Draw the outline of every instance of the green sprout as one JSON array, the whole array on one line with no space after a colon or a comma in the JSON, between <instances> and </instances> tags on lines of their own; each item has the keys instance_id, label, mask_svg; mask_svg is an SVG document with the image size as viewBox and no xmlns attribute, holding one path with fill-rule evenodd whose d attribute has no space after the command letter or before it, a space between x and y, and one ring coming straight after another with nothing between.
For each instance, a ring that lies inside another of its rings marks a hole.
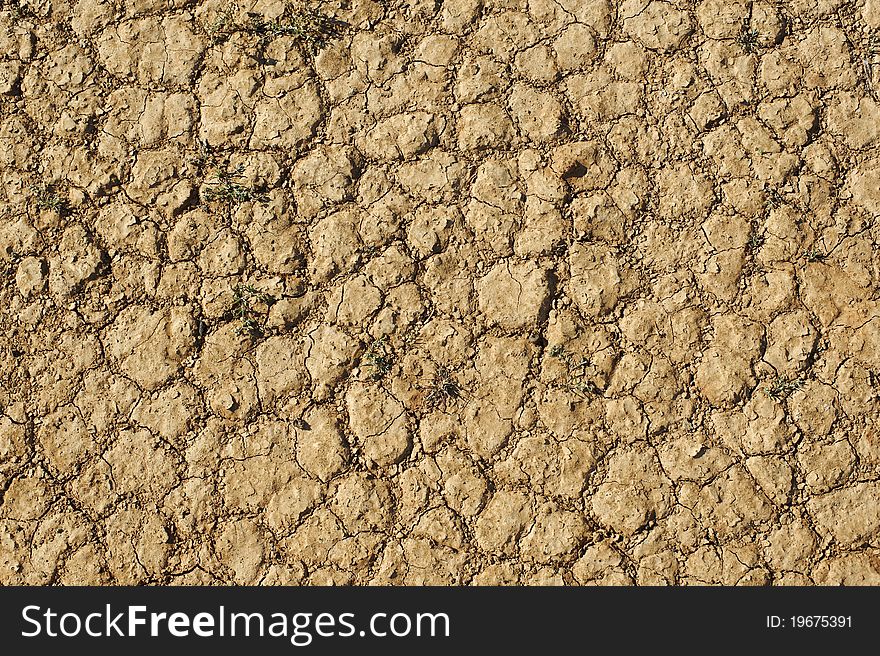
<instances>
[{"instance_id":1,"label":"green sprout","mask_svg":"<svg viewBox=\"0 0 880 656\"><path fill-rule=\"evenodd\" d=\"M782 194L778 189L771 187L765 188L766 194L766 204L768 208L772 210L781 206L784 204L785 200Z\"/></svg>"},{"instance_id":2,"label":"green sprout","mask_svg":"<svg viewBox=\"0 0 880 656\"><path fill-rule=\"evenodd\" d=\"M270 307L276 300L272 295L262 292L251 285L238 284L234 291L234 314L239 323L235 331L239 335L246 334L252 337L262 336L264 329L260 317L254 308L254 303L260 303Z\"/></svg>"},{"instance_id":3,"label":"green sprout","mask_svg":"<svg viewBox=\"0 0 880 656\"><path fill-rule=\"evenodd\" d=\"M430 405L441 405L445 408L450 402L455 403L463 399L467 398L468 395L455 379L452 371L443 366L438 366L434 379L429 392L425 400Z\"/></svg>"},{"instance_id":4,"label":"green sprout","mask_svg":"<svg viewBox=\"0 0 880 656\"><path fill-rule=\"evenodd\" d=\"M37 188L36 204L39 209L53 211L59 214L65 213L68 209L67 201L59 194L54 186L50 184L46 184Z\"/></svg>"},{"instance_id":5,"label":"green sprout","mask_svg":"<svg viewBox=\"0 0 880 656\"><path fill-rule=\"evenodd\" d=\"M363 365L370 368L372 371L370 377L373 380L379 380L389 373L394 363L393 351L387 341L387 337L383 336L375 340L368 348L363 357Z\"/></svg>"},{"instance_id":6,"label":"green sprout","mask_svg":"<svg viewBox=\"0 0 880 656\"><path fill-rule=\"evenodd\" d=\"M562 361L566 365L567 375L563 387L569 391L584 397L588 395L597 393L597 389L594 383L590 379L590 373L593 369L593 365L587 358L581 357L577 358L573 355L569 353L560 345L556 345L549 350L549 355Z\"/></svg>"},{"instance_id":7,"label":"green sprout","mask_svg":"<svg viewBox=\"0 0 880 656\"><path fill-rule=\"evenodd\" d=\"M251 31L265 39L270 39L285 36L291 36L306 46L313 54L325 46L330 40L340 35L345 24L337 19L325 15L313 9L305 8L292 10L288 8L282 17L271 21L266 21L262 16L255 14L249 14Z\"/></svg>"},{"instance_id":8,"label":"green sprout","mask_svg":"<svg viewBox=\"0 0 880 656\"><path fill-rule=\"evenodd\" d=\"M231 172L220 168L215 170L215 177L208 185L204 193L204 199L208 202L220 202L230 205L253 201L264 202L266 196L250 188L245 186L236 181L242 177L244 167L243 165Z\"/></svg>"},{"instance_id":9,"label":"green sprout","mask_svg":"<svg viewBox=\"0 0 880 656\"><path fill-rule=\"evenodd\" d=\"M208 28L216 43L231 34L238 32L259 36L261 43L283 36L292 36L311 52L316 53L331 40L339 36L346 25L344 22L307 7L294 8L287 6L281 16L272 20L268 20L260 14L248 11L248 20L244 23L235 22L236 6L226 6Z\"/></svg>"},{"instance_id":10,"label":"green sprout","mask_svg":"<svg viewBox=\"0 0 880 656\"><path fill-rule=\"evenodd\" d=\"M810 262L823 262L827 259L828 255L820 250L816 248L812 248L804 253L803 258Z\"/></svg>"},{"instance_id":11,"label":"green sprout","mask_svg":"<svg viewBox=\"0 0 880 656\"><path fill-rule=\"evenodd\" d=\"M759 233L757 230L753 229L750 234L746 246L748 252L753 253L760 249L765 243L766 239L763 233Z\"/></svg>"},{"instance_id":12,"label":"green sprout","mask_svg":"<svg viewBox=\"0 0 880 656\"><path fill-rule=\"evenodd\" d=\"M804 384L803 379L798 378L792 379L782 376L777 376L775 380L767 387L764 388L768 395L775 400L780 401L787 397L794 392L802 388Z\"/></svg>"},{"instance_id":13,"label":"green sprout","mask_svg":"<svg viewBox=\"0 0 880 656\"><path fill-rule=\"evenodd\" d=\"M749 19L744 19L740 32L736 40L746 53L754 53L758 48L759 33L751 27Z\"/></svg>"}]
</instances>

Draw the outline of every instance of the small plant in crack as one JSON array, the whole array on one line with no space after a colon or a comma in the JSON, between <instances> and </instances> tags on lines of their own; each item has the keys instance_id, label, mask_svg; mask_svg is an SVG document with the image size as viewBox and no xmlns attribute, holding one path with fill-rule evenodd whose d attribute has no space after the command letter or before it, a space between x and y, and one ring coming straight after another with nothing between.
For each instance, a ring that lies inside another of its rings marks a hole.
<instances>
[{"instance_id":1,"label":"small plant in crack","mask_svg":"<svg viewBox=\"0 0 880 656\"><path fill-rule=\"evenodd\" d=\"M811 248L802 255L808 262L812 262L816 263L823 262L828 258L828 254L816 248Z\"/></svg>"},{"instance_id":2,"label":"small plant in crack","mask_svg":"<svg viewBox=\"0 0 880 656\"><path fill-rule=\"evenodd\" d=\"M249 14L250 22L249 28L251 32L260 35L264 40L284 36L292 36L313 54L320 50L331 40L340 35L346 23L310 8L295 8L287 7L284 14L275 20L268 21L259 14Z\"/></svg>"},{"instance_id":3,"label":"small plant in crack","mask_svg":"<svg viewBox=\"0 0 880 656\"><path fill-rule=\"evenodd\" d=\"M804 383L803 379L798 378L792 379L782 376L777 376L770 385L764 388L768 395L775 400L780 401L786 398L794 392L802 388Z\"/></svg>"},{"instance_id":4,"label":"small plant in crack","mask_svg":"<svg viewBox=\"0 0 880 656\"><path fill-rule=\"evenodd\" d=\"M467 393L454 378L453 372L444 366L438 366L434 379L426 398L427 405L435 406L439 405L445 408L451 403L455 403L464 400L468 397Z\"/></svg>"},{"instance_id":5,"label":"small plant in crack","mask_svg":"<svg viewBox=\"0 0 880 656\"><path fill-rule=\"evenodd\" d=\"M6 11L10 12L10 17L16 22L26 19L34 18L34 12L32 8L26 5L28 4L19 0L0 0L0 11Z\"/></svg>"},{"instance_id":6,"label":"small plant in crack","mask_svg":"<svg viewBox=\"0 0 880 656\"><path fill-rule=\"evenodd\" d=\"M265 196L255 190L244 185L237 181L241 179L244 169L243 165L231 171L223 168L216 168L214 178L208 182L203 195L206 202L220 202L229 205L234 205L252 201L265 202Z\"/></svg>"},{"instance_id":7,"label":"small plant in crack","mask_svg":"<svg viewBox=\"0 0 880 656\"><path fill-rule=\"evenodd\" d=\"M750 233L746 246L747 252L751 253L755 253L763 246L766 240L765 235L753 227Z\"/></svg>"},{"instance_id":8,"label":"small plant in crack","mask_svg":"<svg viewBox=\"0 0 880 656\"><path fill-rule=\"evenodd\" d=\"M282 15L270 21L257 12L247 12L247 22L237 23L236 16L238 9L236 5L227 5L207 28L214 42L218 43L233 33L240 32L259 36L261 45L272 39L284 36L294 37L305 49L314 54L322 48L331 40L341 35L347 24L320 11L307 7L298 7L286 6Z\"/></svg>"},{"instance_id":9,"label":"small plant in crack","mask_svg":"<svg viewBox=\"0 0 880 656\"><path fill-rule=\"evenodd\" d=\"M766 205L768 209L772 210L780 207L784 204L785 200L782 194L778 189L771 187L765 189L766 193Z\"/></svg>"},{"instance_id":10,"label":"small plant in crack","mask_svg":"<svg viewBox=\"0 0 880 656\"><path fill-rule=\"evenodd\" d=\"M567 372L563 386L567 390L583 397L598 393L596 386L589 378L594 368L590 360L581 356L577 357L567 351L560 345L556 345L549 350L549 355L558 359L564 364Z\"/></svg>"},{"instance_id":11,"label":"small plant in crack","mask_svg":"<svg viewBox=\"0 0 880 656\"><path fill-rule=\"evenodd\" d=\"M228 37L241 29L235 19L235 16L238 11L238 5L231 3L226 5L218 11L212 22L205 28L211 38L212 43L216 45Z\"/></svg>"},{"instance_id":12,"label":"small plant in crack","mask_svg":"<svg viewBox=\"0 0 880 656\"><path fill-rule=\"evenodd\" d=\"M873 63L868 57L862 57L862 66L865 83L868 92L876 101L880 96L877 90L877 85L874 78Z\"/></svg>"},{"instance_id":13,"label":"small plant in crack","mask_svg":"<svg viewBox=\"0 0 880 656\"><path fill-rule=\"evenodd\" d=\"M220 159L218 155L206 140L198 139L196 145L197 155L193 157L192 162L196 167L220 168Z\"/></svg>"},{"instance_id":14,"label":"small plant in crack","mask_svg":"<svg viewBox=\"0 0 880 656\"><path fill-rule=\"evenodd\" d=\"M36 205L39 209L53 211L59 214L65 214L69 209L67 202L58 192L56 188L50 184L46 184L37 188L36 199Z\"/></svg>"},{"instance_id":15,"label":"small plant in crack","mask_svg":"<svg viewBox=\"0 0 880 656\"><path fill-rule=\"evenodd\" d=\"M875 66L880 55L880 36L874 34L868 41L861 58L862 72L867 92L876 100L880 100L880 81L874 71Z\"/></svg>"},{"instance_id":16,"label":"small plant in crack","mask_svg":"<svg viewBox=\"0 0 880 656\"><path fill-rule=\"evenodd\" d=\"M745 19L736 40L746 53L753 53L757 51L759 44L759 34L756 30L752 28L749 19Z\"/></svg>"},{"instance_id":17,"label":"small plant in crack","mask_svg":"<svg viewBox=\"0 0 880 656\"><path fill-rule=\"evenodd\" d=\"M273 296L257 289L251 285L238 284L234 291L234 314L239 324L235 330L236 334L244 334L254 337L261 336L264 332L262 313L258 313L255 308L255 304L261 304L267 307L271 306L276 300Z\"/></svg>"},{"instance_id":18,"label":"small plant in crack","mask_svg":"<svg viewBox=\"0 0 880 656\"><path fill-rule=\"evenodd\" d=\"M370 378L375 381L384 377L390 372L394 362L394 353L385 335L373 341L365 353L362 360L364 366L371 369Z\"/></svg>"}]
</instances>

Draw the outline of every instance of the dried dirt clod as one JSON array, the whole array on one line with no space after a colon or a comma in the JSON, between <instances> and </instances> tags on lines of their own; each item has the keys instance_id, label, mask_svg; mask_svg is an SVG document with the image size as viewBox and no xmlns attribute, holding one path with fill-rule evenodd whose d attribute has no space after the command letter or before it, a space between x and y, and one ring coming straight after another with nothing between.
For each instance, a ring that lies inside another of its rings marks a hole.
<instances>
[{"instance_id":1,"label":"dried dirt clod","mask_svg":"<svg viewBox=\"0 0 880 656\"><path fill-rule=\"evenodd\" d=\"M328 396L335 385L343 379L361 349L361 344L340 329L325 325L317 329L309 335L310 346L305 362L305 366L315 387L315 393L316 399L322 400Z\"/></svg>"},{"instance_id":2,"label":"dried dirt clod","mask_svg":"<svg viewBox=\"0 0 880 656\"><path fill-rule=\"evenodd\" d=\"M665 514L672 505L672 490L669 482L661 471L656 458L643 448L616 452L608 462L608 471L605 482L601 483L591 501L592 512L601 523L624 535L632 535L644 528L647 523Z\"/></svg>"},{"instance_id":3,"label":"dried dirt clod","mask_svg":"<svg viewBox=\"0 0 880 656\"><path fill-rule=\"evenodd\" d=\"M477 520L475 526L475 536L478 543L486 551L510 556L514 554L520 537L534 520L532 502L530 498L524 494L518 492L498 491L489 501Z\"/></svg>"},{"instance_id":4,"label":"dried dirt clod","mask_svg":"<svg viewBox=\"0 0 880 656\"><path fill-rule=\"evenodd\" d=\"M501 106L491 103L485 103L464 106L458 119L458 147L464 150L506 149L510 144L513 137L513 125L508 115Z\"/></svg>"},{"instance_id":5,"label":"dried dirt clod","mask_svg":"<svg viewBox=\"0 0 880 656\"><path fill-rule=\"evenodd\" d=\"M25 297L29 297L42 291L46 288L48 268L45 262L39 258L33 257L26 257L20 262L16 271L15 280L20 294Z\"/></svg>"},{"instance_id":6,"label":"dried dirt clod","mask_svg":"<svg viewBox=\"0 0 880 656\"><path fill-rule=\"evenodd\" d=\"M351 429L357 438L361 441L364 454L370 461L381 466L388 466L400 462L411 448L412 436L407 415L402 404L376 384L358 384L350 388L346 395L346 401Z\"/></svg>"},{"instance_id":7,"label":"dried dirt clod","mask_svg":"<svg viewBox=\"0 0 880 656\"><path fill-rule=\"evenodd\" d=\"M393 508L393 502L388 483L364 474L354 474L340 479L333 487L331 508L347 532L352 533L368 530L386 530L390 527L391 515L388 511Z\"/></svg>"},{"instance_id":8,"label":"dried dirt clod","mask_svg":"<svg viewBox=\"0 0 880 656\"><path fill-rule=\"evenodd\" d=\"M657 0L652 0L647 3L624 3L632 13L624 13L623 22L623 28L629 35L650 49L671 52L679 49L685 40L693 31L693 23L689 12L676 8L673 4Z\"/></svg>"},{"instance_id":9,"label":"dried dirt clod","mask_svg":"<svg viewBox=\"0 0 880 656\"><path fill-rule=\"evenodd\" d=\"M614 310L626 288L625 277L627 272L623 271L615 252L600 245L584 245L578 244L569 252L569 263L571 274L569 284L569 293L576 306L587 316L602 316L608 314Z\"/></svg>"},{"instance_id":10,"label":"dried dirt clod","mask_svg":"<svg viewBox=\"0 0 880 656\"><path fill-rule=\"evenodd\" d=\"M192 352L196 337L196 321L187 307L174 307L167 310L153 311L144 306L133 306L121 312L115 321L106 331L107 352L125 373L139 385L149 390L157 388L175 374L183 361Z\"/></svg>"},{"instance_id":11,"label":"dried dirt clod","mask_svg":"<svg viewBox=\"0 0 880 656\"><path fill-rule=\"evenodd\" d=\"M490 324L498 325L507 330L533 329L546 317L553 281L553 273L543 269L530 262L522 263L498 263L477 285L479 306Z\"/></svg>"},{"instance_id":12,"label":"dried dirt clod","mask_svg":"<svg viewBox=\"0 0 880 656\"><path fill-rule=\"evenodd\" d=\"M816 497L808 502L807 507L816 524L818 530L824 535L829 535L843 544L850 544L875 533L880 523L877 507L873 502L876 498L879 490L876 483L859 483L854 486L838 490Z\"/></svg>"},{"instance_id":13,"label":"dried dirt clod","mask_svg":"<svg viewBox=\"0 0 880 656\"><path fill-rule=\"evenodd\" d=\"M580 513L565 511L552 511L540 514L532 529L521 541L523 558L538 562L547 563L567 555L577 550L587 537L588 533L586 521Z\"/></svg>"}]
</instances>

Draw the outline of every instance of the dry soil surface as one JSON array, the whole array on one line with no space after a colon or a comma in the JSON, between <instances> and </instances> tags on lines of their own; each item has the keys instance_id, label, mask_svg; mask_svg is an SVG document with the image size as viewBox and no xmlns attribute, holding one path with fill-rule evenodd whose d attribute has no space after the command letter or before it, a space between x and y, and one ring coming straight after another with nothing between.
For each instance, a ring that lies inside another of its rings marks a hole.
<instances>
[{"instance_id":1,"label":"dry soil surface","mask_svg":"<svg viewBox=\"0 0 880 656\"><path fill-rule=\"evenodd\" d=\"M230 4L222 0L2 0L0 32L0 583L161 584L807 584L880 583L880 103L880 0L684 1L642 0L345 0L306 7L270 0Z\"/></svg>"}]
</instances>

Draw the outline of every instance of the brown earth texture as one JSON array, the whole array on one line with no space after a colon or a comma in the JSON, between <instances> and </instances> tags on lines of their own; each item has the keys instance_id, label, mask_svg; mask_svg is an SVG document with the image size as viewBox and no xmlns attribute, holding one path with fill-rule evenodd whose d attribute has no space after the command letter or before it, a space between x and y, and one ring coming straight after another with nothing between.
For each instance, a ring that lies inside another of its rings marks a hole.
<instances>
[{"instance_id":1,"label":"brown earth texture","mask_svg":"<svg viewBox=\"0 0 880 656\"><path fill-rule=\"evenodd\" d=\"M880 567L880 0L386 0L297 5L278 0L1 0L0 21L0 584L879 584Z\"/></svg>"}]
</instances>

